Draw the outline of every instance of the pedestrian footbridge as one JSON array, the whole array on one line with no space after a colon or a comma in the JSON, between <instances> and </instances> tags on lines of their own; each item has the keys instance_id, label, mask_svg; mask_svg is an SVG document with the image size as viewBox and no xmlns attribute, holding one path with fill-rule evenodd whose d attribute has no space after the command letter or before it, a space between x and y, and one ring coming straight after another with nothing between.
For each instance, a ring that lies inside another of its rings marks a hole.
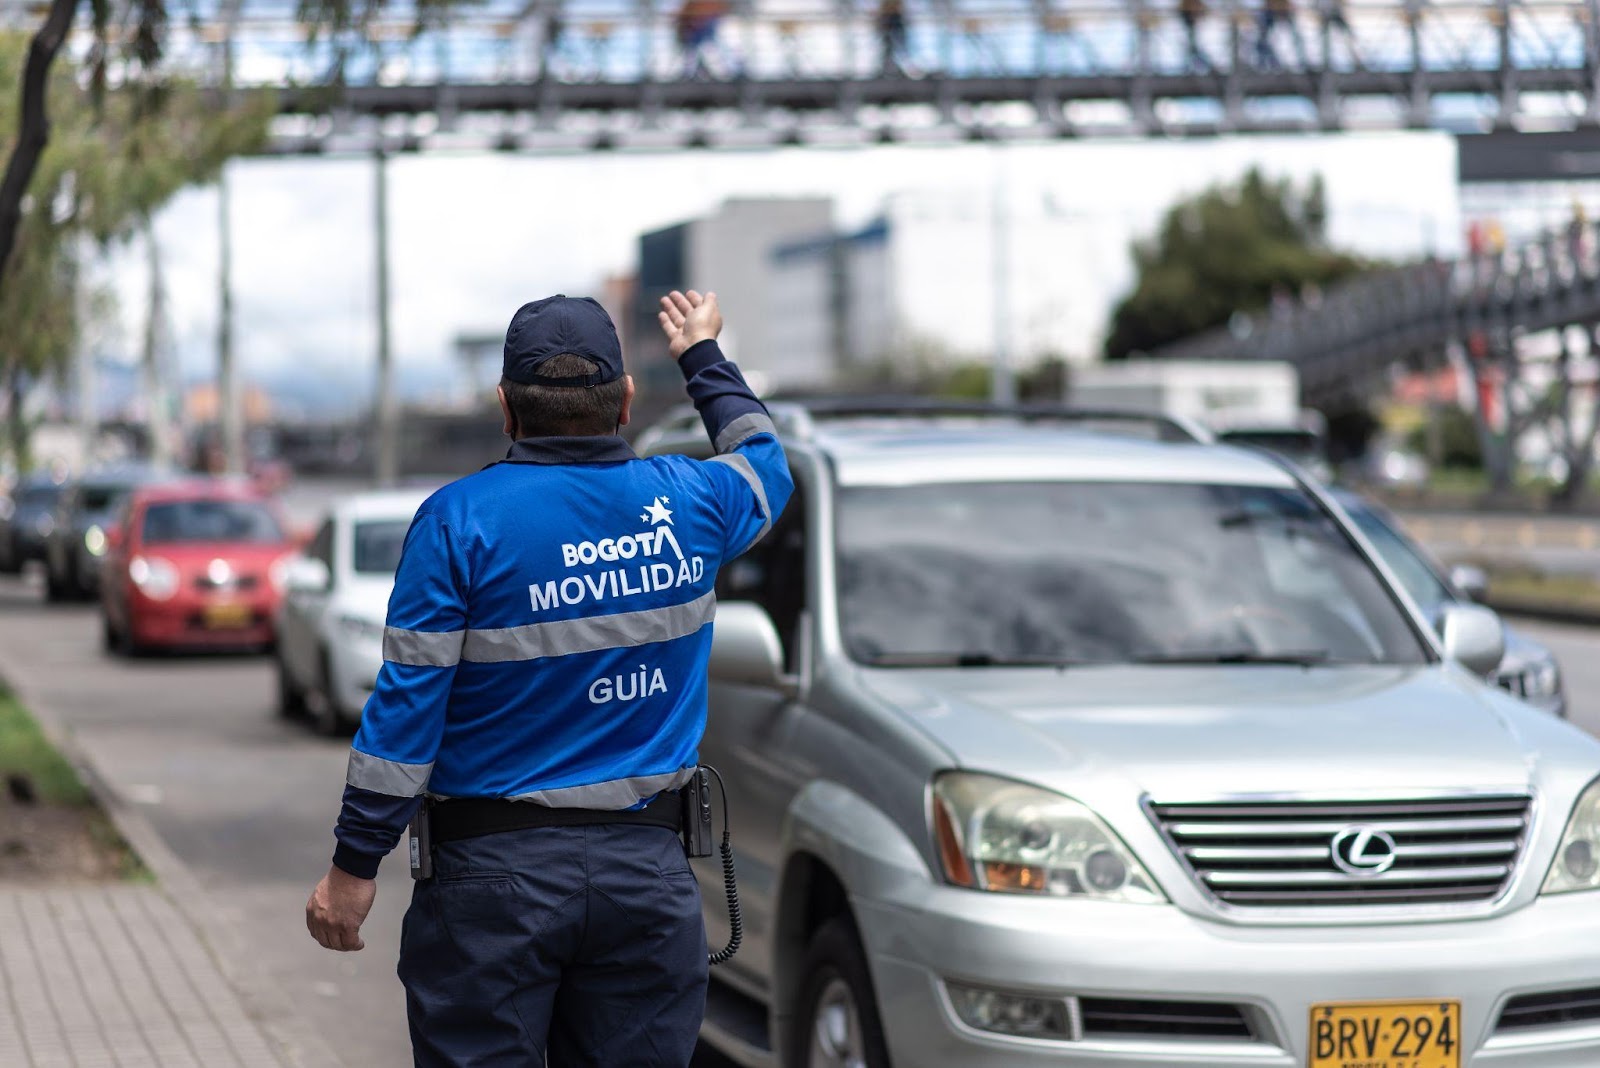
<instances>
[{"instance_id":1,"label":"pedestrian footbridge","mask_svg":"<svg viewBox=\"0 0 1600 1068\"><path fill-rule=\"evenodd\" d=\"M378 139L410 148L479 146L508 149L666 148L1032 137L1143 136L1411 127L1469 131L1573 128L1600 120L1600 0L746 0L499 0L420 7L393 4L341 31L309 36L290 0L203 0L197 18L172 20L170 59L209 80L280 89L276 151L369 150Z\"/></svg>"}]
</instances>

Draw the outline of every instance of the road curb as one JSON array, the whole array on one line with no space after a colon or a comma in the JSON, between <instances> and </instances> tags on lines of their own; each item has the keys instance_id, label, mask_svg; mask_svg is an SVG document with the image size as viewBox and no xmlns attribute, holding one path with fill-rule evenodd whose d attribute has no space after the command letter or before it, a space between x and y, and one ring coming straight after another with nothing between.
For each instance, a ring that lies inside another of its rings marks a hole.
<instances>
[{"instance_id":1,"label":"road curb","mask_svg":"<svg viewBox=\"0 0 1600 1068\"><path fill-rule=\"evenodd\" d=\"M87 790L104 811L122 837L156 877L159 887L193 926L223 975L240 999L251 1021L259 1027L288 1066L295 1068L343 1068L343 1063L320 1036L290 1026L295 1017L288 995L263 971L246 966L250 953L233 926L225 920L192 870L178 857L139 808L119 794L61 717L14 680L19 676L0 649L0 680L21 703L48 739L79 774Z\"/></svg>"}]
</instances>

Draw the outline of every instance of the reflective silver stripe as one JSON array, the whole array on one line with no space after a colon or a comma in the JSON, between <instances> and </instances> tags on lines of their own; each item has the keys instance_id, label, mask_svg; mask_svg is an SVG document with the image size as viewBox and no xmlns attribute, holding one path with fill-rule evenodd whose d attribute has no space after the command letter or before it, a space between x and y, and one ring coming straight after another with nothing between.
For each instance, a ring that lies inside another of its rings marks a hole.
<instances>
[{"instance_id":1,"label":"reflective silver stripe","mask_svg":"<svg viewBox=\"0 0 1600 1068\"><path fill-rule=\"evenodd\" d=\"M513 800L532 802L555 808L578 808L613 811L631 808L640 801L663 791L677 788L688 782L694 773L694 768L684 768L673 772L614 780L593 784L538 791L514 796Z\"/></svg>"},{"instance_id":2,"label":"reflective silver stripe","mask_svg":"<svg viewBox=\"0 0 1600 1068\"><path fill-rule=\"evenodd\" d=\"M748 549L763 537L771 527L772 521L770 506L761 480L747 457L737 453L712 457L709 462L718 462L727 464L740 474L750 486L756 497L763 519L763 525L757 533L741 551Z\"/></svg>"},{"instance_id":3,"label":"reflective silver stripe","mask_svg":"<svg viewBox=\"0 0 1600 1068\"><path fill-rule=\"evenodd\" d=\"M602 650L631 647L674 639L695 633L712 620L715 613L715 594L710 591L690 602L653 609L496 629L467 630L460 658L473 663L493 663L528 660Z\"/></svg>"},{"instance_id":4,"label":"reflective silver stripe","mask_svg":"<svg viewBox=\"0 0 1600 1068\"><path fill-rule=\"evenodd\" d=\"M352 748L347 771L347 785L390 796L409 797L421 794L430 777L433 764L412 764L382 759Z\"/></svg>"},{"instance_id":5,"label":"reflective silver stripe","mask_svg":"<svg viewBox=\"0 0 1600 1068\"><path fill-rule=\"evenodd\" d=\"M718 435L714 443L714 447L717 453L728 453L754 435L762 433L769 433L776 437L776 429L770 418L766 414L759 412L751 412L739 417L728 423Z\"/></svg>"},{"instance_id":6,"label":"reflective silver stripe","mask_svg":"<svg viewBox=\"0 0 1600 1068\"><path fill-rule=\"evenodd\" d=\"M412 666L450 667L456 665L460 658L465 631L437 632L416 631L386 626L384 633L383 654L385 661Z\"/></svg>"}]
</instances>

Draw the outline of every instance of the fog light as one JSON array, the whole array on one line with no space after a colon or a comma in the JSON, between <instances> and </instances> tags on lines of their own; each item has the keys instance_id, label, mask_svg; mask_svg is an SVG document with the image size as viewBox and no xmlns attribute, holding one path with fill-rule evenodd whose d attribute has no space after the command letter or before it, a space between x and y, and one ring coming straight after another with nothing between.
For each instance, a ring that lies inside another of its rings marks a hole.
<instances>
[{"instance_id":1,"label":"fog light","mask_svg":"<svg viewBox=\"0 0 1600 1068\"><path fill-rule=\"evenodd\" d=\"M1114 853L1108 850L1099 850L1089 856L1084 865L1085 879L1093 889L1104 892L1114 891L1121 888L1127 882L1128 872L1127 865Z\"/></svg>"},{"instance_id":2,"label":"fog light","mask_svg":"<svg viewBox=\"0 0 1600 1068\"><path fill-rule=\"evenodd\" d=\"M1595 875L1598 867L1593 848L1589 841L1580 839L1570 842L1563 851L1562 860L1569 874L1580 880L1587 880Z\"/></svg>"},{"instance_id":3,"label":"fog light","mask_svg":"<svg viewBox=\"0 0 1600 1068\"><path fill-rule=\"evenodd\" d=\"M950 999L959 1019L968 1026L978 1030L1014 1036L1044 1039L1069 1040L1073 1038L1067 999L1045 997L1029 994L970 987L954 983L946 983Z\"/></svg>"}]
</instances>

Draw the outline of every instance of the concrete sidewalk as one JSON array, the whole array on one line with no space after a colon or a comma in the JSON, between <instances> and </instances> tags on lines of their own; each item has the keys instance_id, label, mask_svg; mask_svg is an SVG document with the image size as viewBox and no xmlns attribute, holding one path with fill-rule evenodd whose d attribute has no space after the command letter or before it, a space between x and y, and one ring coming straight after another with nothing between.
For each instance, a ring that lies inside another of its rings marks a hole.
<instances>
[{"instance_id":1,"label":"concrete sidewalk","mask_svg":"<svg viewBox=\"0 0 1600 1068\"><path fill-rule=\"evenodd\" d=\"M0 888L0 1067L19 1068L278 1068L286 1064L247 1012L194 928L159 887L144 885L76 885Z\"/></svg>"}]
</instances>

